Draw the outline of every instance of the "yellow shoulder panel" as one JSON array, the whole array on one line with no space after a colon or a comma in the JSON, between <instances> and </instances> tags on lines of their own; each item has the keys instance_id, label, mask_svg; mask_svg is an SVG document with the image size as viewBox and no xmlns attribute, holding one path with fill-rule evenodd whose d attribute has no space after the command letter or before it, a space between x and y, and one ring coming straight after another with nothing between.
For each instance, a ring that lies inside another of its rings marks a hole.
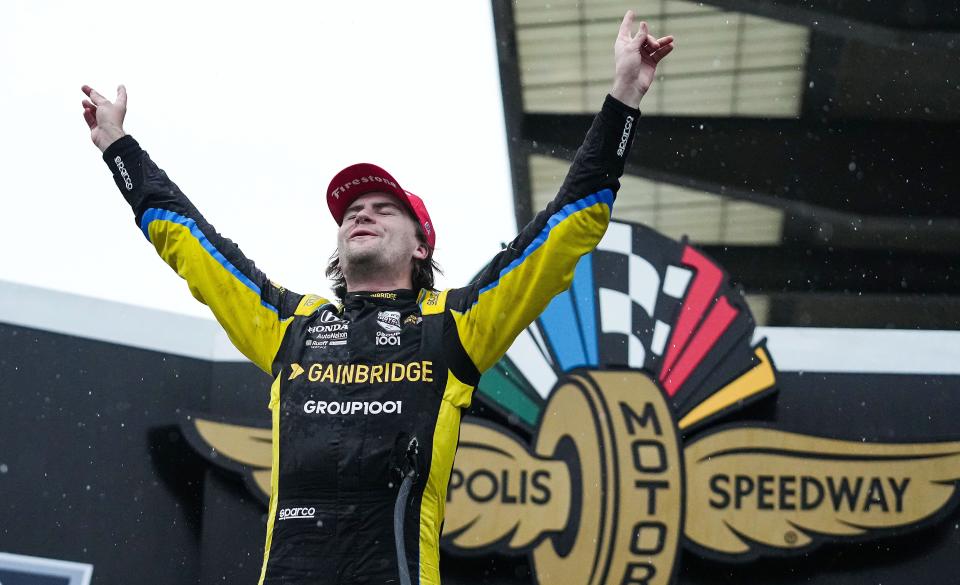
<instances>
[{"instance_id":1,"label":"yellow shoulder panel","mask_svg":"<svg viewBox=\"0 0 960 585\"><path fill-rule=\"evenodd\" d=\"M420 304L422 315L428 315L439 314L444 311L447 294L450 290L447 289L440 292L434 291L426 291L426 294L424 295Z\"/></svg>"},{"instance_id":2,"label":"yellow shoulder panel","mask_svg":"<svg viewBox=\"0 0 960 585\"><path fill-rule=\"evenodd\" d=\"M330 302L326 299L317 295L309 294L302 298L295 311L295 315L306 316L315 312L320 307Z\"/></svg>"}]
</instances>

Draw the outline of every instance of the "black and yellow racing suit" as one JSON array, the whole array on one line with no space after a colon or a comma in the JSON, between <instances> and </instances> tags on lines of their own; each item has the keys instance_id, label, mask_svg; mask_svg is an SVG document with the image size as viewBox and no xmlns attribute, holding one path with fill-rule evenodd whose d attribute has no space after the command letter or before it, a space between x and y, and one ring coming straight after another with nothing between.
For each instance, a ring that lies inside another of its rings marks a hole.
<instances>
[{"instance_id":1,"label":"black and yellow racing suit","mask_svg":"<svg viewBox=\"0 0 960 585\"><path fill-rule=\"evenodd\" d=\"M194 297L208 305L238 350L274 378L270 394L273 435L272 485L261 584L418 582L424 585L439 583L439 543L447 487L458 442L460 418L482 373L502 356L518 334L536 318L555 295L569 287L578 259L595 248L605 231L639 113L608 96L556 197L467 287L439 291L350 292L340 304L315 295L299 295L270 281L231 241L218 234L163 171L157 167L131 136L119 139L103 155L135 215L137 224L162 258L187 282Z\"/></svg>"}]
</instances>

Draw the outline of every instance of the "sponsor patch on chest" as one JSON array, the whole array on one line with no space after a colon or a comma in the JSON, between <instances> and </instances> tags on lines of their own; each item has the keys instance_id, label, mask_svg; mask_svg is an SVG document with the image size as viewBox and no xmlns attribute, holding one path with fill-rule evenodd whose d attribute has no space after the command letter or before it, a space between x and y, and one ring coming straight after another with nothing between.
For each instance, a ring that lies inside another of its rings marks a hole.
<instances>
[{"instance_id":1,"label":"sponsor patch on chest","mask_svg":"<svg viewBox=\"0 0 960 585\"><path fill-rule=\"evenodd\" d=\"M305 346L309 348L321 348L331 345L346 345L349 333L349 323L343 320L333 312L325 309L320 315L320 323L314 325L308 326L306 331L310 338L305 341Z\"/></svg>"},{"instance_id":2,"label":"sponsor patch on chest","mask_svg":"<svg viewBox=\"0 0 960 585\"><path fill-rule=\"evenodd\" d=\"M400 311L380 311L377 315L377 323L379 327L375 335L375 344L378 346L400 346L401 327L400 316Z\"/></svg>"}]
</instances>

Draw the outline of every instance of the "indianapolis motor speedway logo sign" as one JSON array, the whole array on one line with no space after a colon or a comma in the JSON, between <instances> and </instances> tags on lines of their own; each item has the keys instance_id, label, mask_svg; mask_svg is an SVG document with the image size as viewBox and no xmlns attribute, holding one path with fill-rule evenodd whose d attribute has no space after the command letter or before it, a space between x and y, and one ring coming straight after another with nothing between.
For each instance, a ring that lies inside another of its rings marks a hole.
<instances>
[{"instance_id":1,"label":"indianapolis motor speedway logo sign","mask_svg":"<svg viewBox=\"0 0 960 585\"><path fill-rule=\"evenodd\" d=\"M941 517L955 502L956 482L960 477L960 442L912 443L869 443L790 433L762 423L710 426L717 419L775 391L777 370L762 341L754 342L755 323L743 299L721 268L686 242L676 242L642 226L614 221L596 251L580 260L571 288L557 297L539 319L521 334L503 359L481 379L476 398L505 415L515 429L466 417L450 482L442 543L450 552L529 555L537 582L586 585L667 584L673 579L680 549L735 563L767 555L800 554L831 540L874 538L916 528ZM183 425L193 445L211 461L242 473L251 489L267 502L271 460L271 430L190 416Z\"/></svg>"}]
</instances>

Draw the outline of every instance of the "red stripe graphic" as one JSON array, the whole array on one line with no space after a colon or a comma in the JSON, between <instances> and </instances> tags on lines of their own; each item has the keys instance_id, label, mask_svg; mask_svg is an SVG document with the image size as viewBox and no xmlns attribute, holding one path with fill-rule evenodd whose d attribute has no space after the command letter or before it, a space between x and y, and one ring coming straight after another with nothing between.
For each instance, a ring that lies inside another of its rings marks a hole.
<instances>
[{"instance_id":1,"label":"red stripe graphic","mask_svg":"<svg viewBox=\"0 0 960 585\"><path fill-rule=\"evenodd\" d=\"M720 286L723 276L722 271L714 264L690 246L686 246L681 260L682 264L694 268L695 276L689 288L689 293L686 297L670 339L667 345L667 349L662 369L659 376L660 381L664 382L708 308L713 302L716 293Z\"/></svg>"},{"instance_id":2,"label":"red stripe graphic","mask_svg":"<svg viewBox=\"0 0 960 585\"><path fill-rule=\"evenodd\" d=\"M739 311L730 304L726 297L721 297L712 308L691 342L684 350L676 365L670 372L666 380L661 380L669 396L674 396L679 389L696 368L737 316Z\"/></svg>"}]
</instances>

